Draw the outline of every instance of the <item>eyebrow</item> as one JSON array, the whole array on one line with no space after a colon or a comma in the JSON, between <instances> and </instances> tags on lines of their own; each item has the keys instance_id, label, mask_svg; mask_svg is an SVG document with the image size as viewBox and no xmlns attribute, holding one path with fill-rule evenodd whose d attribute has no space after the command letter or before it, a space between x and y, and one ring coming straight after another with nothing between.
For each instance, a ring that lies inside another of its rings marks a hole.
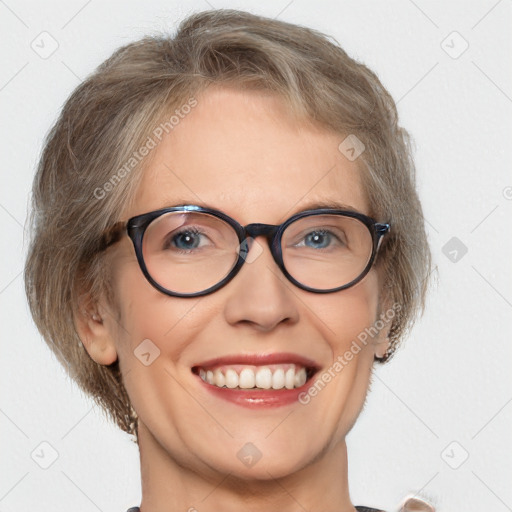
<instances>
[{"instance_id":1,"label":"eyebrow","mask_svg":"<svg viewBox=\"0 0 512 512\"><path fill-rule=\"evenodd\" d=\"M306 210L321 209L334 209L339 210L352 211L358 213L363 213L358 209L351 205L348 205L332 199L324 199L322 200L317 200L304 204L298 209L292 211L292 215Z\"/></svg>"}]
</instances>

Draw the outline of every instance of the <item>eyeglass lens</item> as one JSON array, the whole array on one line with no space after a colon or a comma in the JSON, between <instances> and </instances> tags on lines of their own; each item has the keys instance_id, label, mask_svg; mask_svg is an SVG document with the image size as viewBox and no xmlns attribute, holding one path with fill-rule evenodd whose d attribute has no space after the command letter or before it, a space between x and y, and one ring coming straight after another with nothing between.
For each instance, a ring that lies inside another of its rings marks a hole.
<instances>
[{"instance_id":1,"label":"eyeglass lens","mask_svg":"<svg viewBox=\"0 0 512 512\"><path fill-rule=\"evenodd\" d=\"M238 261L241 248L237 233L231 225L219 218L204 212L168 212L158 217L150 223L144 234L142 250L144 261L149 274L163 288L176 293L190 294L204 291L222 281L230 272ZM340 287L356 279L365 269L372 255L373 240L368 227L358 219L334 214L323 214L302 217L288 225L282 235L281 242L284 267L293 278L307 287L324 290Z\"/></svg>"}]
</instances>

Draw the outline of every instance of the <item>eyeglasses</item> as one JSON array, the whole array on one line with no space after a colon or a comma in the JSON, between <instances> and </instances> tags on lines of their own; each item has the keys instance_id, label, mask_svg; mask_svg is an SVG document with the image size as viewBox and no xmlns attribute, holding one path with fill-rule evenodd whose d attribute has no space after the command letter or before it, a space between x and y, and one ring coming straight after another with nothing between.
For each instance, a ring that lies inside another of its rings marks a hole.
<instances>
[{"instance_id":1,"label":"eyeglasses","mask_svg":"<svg viewBox=\"0 0 512 512\"><path fill-rule=\"evenodd\" d=\"M133 217L126 222L117 223L102 239L101 251L116 242L125 232L132 240L139 265L144 275L151 285L166 295L180 297L194 297L209 294L224 286L234 278L246 261L251 261L249 254L255 238L261 236L266 238L274 260L287 279L300 288L314 293L328 293L346 289L361 281L371 269L384 236L390 229L390 224L378 223L368 216L352 211L329 209L318 209L299 212L279 225L255 223L243 226L221 211L194 205L185 205L162 209Z\"/></svg>"}]
</instances>

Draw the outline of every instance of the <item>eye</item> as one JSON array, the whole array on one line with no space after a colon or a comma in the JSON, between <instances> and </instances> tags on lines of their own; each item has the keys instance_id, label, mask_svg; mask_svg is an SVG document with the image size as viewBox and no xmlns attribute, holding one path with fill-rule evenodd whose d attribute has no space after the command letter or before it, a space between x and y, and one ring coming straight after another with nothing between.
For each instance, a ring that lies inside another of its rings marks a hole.
<instances>
[{"instance_id":1,"label":"eye","mask_svg":"<svg viewBox=\"0 0 512 512\"><path fill-rule=\"evenodd\" d=\"M317 248L324 248L328 246L331 242L332 234L324 230L320 231L315 231L307 235L304 240L306 245L310 247Z\"/></svg>"},{"instance_id":2,"label":"eye","mask_svg":"<svg viewBox=\"0 0 512 512\"><path fill-rule=\"evenodd\" d=\"M203 232L196 228L188 228L177 233L170 233L166 238L164 245L164 249L170 249L175 248L181 251L189 251L197 248L201 246L201 242L208 238Z\"/></svg>"},{"instance_id":3,"label":"eye","mask_svg":"<svg viewBox=\"0 0 512 512\"><path fill-rule=\"evenodd\" d=\"M324 249L331 246L336 245L344 245L340 238L331 231L324 229L317 229L312 231L305 235L301 241L296 245L299 247L309 247L315 249Z\"/></svg>"}]
</instances>

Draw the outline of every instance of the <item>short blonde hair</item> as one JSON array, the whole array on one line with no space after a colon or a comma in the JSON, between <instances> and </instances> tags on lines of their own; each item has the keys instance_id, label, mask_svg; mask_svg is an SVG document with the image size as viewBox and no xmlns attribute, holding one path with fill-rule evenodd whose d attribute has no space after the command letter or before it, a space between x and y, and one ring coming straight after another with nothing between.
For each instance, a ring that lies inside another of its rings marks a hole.
<instances>
[{"instance_id":1,"label":"short blonde hair","mask_svg":"<svg viewBox=\"0 0 512 512\"><path fill-rule=\"evenodd\" d=\"M26 292L35 323L53 352L82 390L92 397L124 432L137 435L137 418L123 384L118 361L104 367L91 359L78 337L74 322L79 302L79 294L85 290L94 298L110 292L103 254L97 250L101 234L116 221L134 196L145 161L134 159L135 153L146 144L157 126L169 126L169 115L188 103L212 84L247 89L270 90L281 96L293 113L342 134L355 134L366 147L359 161L364 170L362 178L374 219L391 223L392 228L379 256L386 295L401 306L391 325L390 349L379 362L387 361L423 306L431 263L421 207L415 188L415 170L408 133L398 125L396 105L375 74L364 65L350 58L336 42L311 29L234 10L215 10L194 14L182 22L174 36L149 37L120 48L73 92L48 136L33 185L32 236L25 272Z\"/></svg>"}]
</instances>

